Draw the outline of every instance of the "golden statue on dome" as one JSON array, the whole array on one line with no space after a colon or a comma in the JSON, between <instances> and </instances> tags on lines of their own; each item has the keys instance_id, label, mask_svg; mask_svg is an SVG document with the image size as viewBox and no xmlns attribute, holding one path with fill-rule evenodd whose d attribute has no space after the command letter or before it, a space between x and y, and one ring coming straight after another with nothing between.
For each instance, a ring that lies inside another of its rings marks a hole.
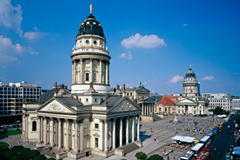
<instances>
[{"instance_id":1,"label":"golden statue on dome","mask_svg":"<svg viewBox=\"0 0 240 160\"><path fill-rule=\"evenodd\" d=\"M91 3L90 8L90 14L92 14L93 7Z\"/></svg>"}]
</instances>

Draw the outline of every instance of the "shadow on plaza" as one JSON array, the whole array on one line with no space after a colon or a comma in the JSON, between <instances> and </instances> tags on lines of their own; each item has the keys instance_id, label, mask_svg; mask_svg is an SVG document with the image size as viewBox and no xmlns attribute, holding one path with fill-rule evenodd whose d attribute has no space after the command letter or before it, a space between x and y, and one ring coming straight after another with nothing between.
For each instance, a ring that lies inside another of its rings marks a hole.
<instances>
[{"instance_id":1,"label":"shadow on plaza","mask_svg":"<svg viewBox=\"0 0 240 160\"><path fill-rule=\"evenodd\" d=\"M146 131L140 131L140 138L141 142L145 141L146 139L151 138L152 135L145 135Z\"/></svg>"}]
</instances>

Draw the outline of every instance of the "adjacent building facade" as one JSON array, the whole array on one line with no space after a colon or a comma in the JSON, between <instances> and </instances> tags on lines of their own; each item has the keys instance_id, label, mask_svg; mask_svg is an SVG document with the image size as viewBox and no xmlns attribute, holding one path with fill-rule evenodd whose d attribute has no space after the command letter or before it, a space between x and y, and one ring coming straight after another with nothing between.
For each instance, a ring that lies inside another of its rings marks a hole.
<instances>
[{"instance_id":1,"label":"adjacent building facade","mask_svg":"<svg viewBox=\"0 0 240 160\"><path fill-rule=\"evenodd\" d=\"M23 81L22 82L16 83L14 83L4 84L0 82L0 115L21 115L22 113L22 107L24 102L37 102L41 95L41 87L40 87L35 84L30 84Z\"/></svg>"},{"instance_id":2,"label":"adjacent building facade","mask_svg":"<svg viewBox=\"0 0 240 160\"><path fill-rule=\"evenodd\" d=\"M232 105L231 109L234 110L240 110L240 99L239 98L237 99L233 98L235 99L232 99Z\"/></svg>"},{"instance_id":3,"label":"adjacent building facade","mask_svg":"<svg viewBox=\"0 0 240 160\"><path fill-rule=\"evenodd\" d=\"M47 147L52 146L55 150L56 158L71 157L75 159L90 155L97 155L107 157L124 151L121 148L131 144L140 145L140 139L139 131L141 110L137 104L129 98L120 94L110 94L109 67L111 58L108 50L106 46L106 39L101 24L95 18L92 13L92 6L90 6L91 14L80 24L76 40L76 44L72 51L72 80L71 93L62 85L54 85L53 89L43 95L38 103L34 104L25 104L23 108L23 127L22 138L25 142L29 142L33 141L38 142L37 147Z\"/></svg>"},{"instance_id":4,"label":"adjacent building facade","mask_svg":"<svg viewBox=\"0 0 240 160\"><path fill-rule=\"evenodd\" d=\"M152 115L154 112L155 106L154 108L156 101L160 98L157 96L150 96L150 91L146 88L145 87L141 82L138 87L126 87L124 83L121 89L119 85L118 84L116 90L115 88L113 89L112 87L111 92L113 94L119 94L123 96L123 97L127 97L131 99L133 101L138 104L141 109L141 115L144 116Z\"/></svg>"},{"instance_id":5,"label":"adjacent building facade","mask_svg":"<svg viewBox=\"0 0 240 160\"><path fill-rule=\"evenodd\" d=\"M209 110L216 109L214 108L219 107L224 110L229 111L231 110L231 96L227 93L205 93L204 92L203 97L208 99L209 105Z\"/></svg>"}]
</instances>

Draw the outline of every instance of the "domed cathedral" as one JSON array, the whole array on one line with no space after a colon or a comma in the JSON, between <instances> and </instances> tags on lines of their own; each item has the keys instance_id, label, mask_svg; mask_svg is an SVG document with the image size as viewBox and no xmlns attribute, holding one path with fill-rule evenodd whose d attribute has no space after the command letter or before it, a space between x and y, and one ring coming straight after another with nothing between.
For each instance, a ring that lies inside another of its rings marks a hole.
<instances>
[{"instance_id":1,"label":"domed cathedral","mask_svg":"<svg viewBox=\"0 0 240 160\"><path fill-rule=\"evenodd\" d=\"M198 115L207 114L208 112L208 101L204 98L201 97L200 92L200 84L197 80L195 72L192 69L190 63L190 67L188 71L186 72L183 84L183 94L177 99L176 108L176 113L180 115Z\"/></svg>"},{"instance_id":2,"label":"domed cathedral","mask_svg":"<svg viewBox=\"0 0 240 160\"><path fill-rule=\"evenodd\" d=\"M90 83L92 83L96 91L100 93L109 93L109 66L111 57L110 57L108 49L106 46L106 38L105 38L102 26L94 17L92 11L92 5L91 10L89 17L80 24L78 32L76 39L76 45L73 47L71 56L72 60L72 93L82 93L87 91Z\"/></svg>"},{"instance_id":3,"label":"domed cathedral","mask_svg":"<svg viewBox=\"0 0 240 160\"><path fill-rule=\"evenodd\" d=\"M127 97L124 97L120 94L110 94L109 89L109 63L110 59L109 52L106 46L106 39L101 25L92 14L92 4L90 7L90 15L80 24L76 40L76 44L72 50L72 82L71 91L70 93L64 85L59 86L55 84L52 90L42 95L38 102L33 104L23 104L23 112L22 143L35 142L38 150L43 154L59 159L69 157L76 159L91 155L96 155L106 157L116 154L121 155L125 155L128 147L137 148L141 146L140 135L140 118L141 110L138 105Z\"/></svg>"},{"instance_id":4,"label":"domed cathedral","mask_svg":"<svg viewBox=\"0 0 240 160\"><path fill-rule=\"evenodd\" d=\"M190 67L188 71L186 72L183 84L183 96L188 97L196 97L200 95L200 84L201 83L197 82L197 79L195 73L192 69L190 63Z\"/></svg>"}]
</instances>

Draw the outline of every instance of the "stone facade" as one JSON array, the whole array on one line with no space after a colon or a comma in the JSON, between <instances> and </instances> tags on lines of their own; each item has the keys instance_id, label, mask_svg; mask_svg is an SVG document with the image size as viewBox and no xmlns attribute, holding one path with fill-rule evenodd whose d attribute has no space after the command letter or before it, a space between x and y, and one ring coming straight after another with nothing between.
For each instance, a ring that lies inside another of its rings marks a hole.
<instances>
[{"instance_id":1,"label":"stone facade","mask_svg":"<svg viewBox=\"0 0 240 160\"><path fill-rule=\"evenodd\" d=\"M112 155L119 151L118 148L123 147L131 143L140 143L140 118L141 110L137 104L129 98L114 94L110 94L109 85L109 65L110 55L105 45L106 41L100 24L91 13L85 21L81 24L76 41L76 45L71 56L72 60L72 84L71 93L62 85L55 84L52 90L43 95L38 103L34 104L24 104L23 109L23 127L22 138L24 142L37 142L37 147L52 147L56 150L56 158L70 157L75 159L90 155L97 155L107 157ZM88 29L96 28L90 31Z\"/></svg>"},{"instance_id":2,"label":"stone facade","mask_svg":"<svg viewBox=\"0 0 240 160\"><path fill-rule=\"evenodd\" d=\"M188 71L186 72L185 77L183 84L183 92L182 96L179 97L176 102L176 113L182 115L198 115L207 114L208 112L208 103L207 99L201 97L200 94L200 86L199 82L198 82L194 71L192 69L190 64L190 67Z\"/></svg>"}]
</instances>

